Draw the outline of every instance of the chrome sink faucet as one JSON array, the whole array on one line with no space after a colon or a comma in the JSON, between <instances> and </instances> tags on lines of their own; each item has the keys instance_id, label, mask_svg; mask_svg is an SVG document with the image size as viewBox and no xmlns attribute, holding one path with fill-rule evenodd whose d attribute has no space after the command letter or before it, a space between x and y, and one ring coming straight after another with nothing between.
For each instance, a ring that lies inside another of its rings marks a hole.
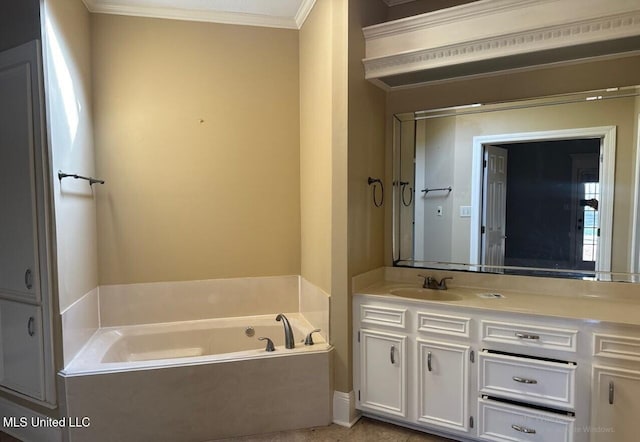
<instances>
[{"instance_id":1,"label":"chrome sink faucet","mask_svg":"<svg viewBox=\"0 0 640 442\"><path fill-rule=\"evenodd\" d=\"M452 280L454 277L445 277L438 281L437 279L430 276L418 275L419 277L424 278L423 286L421 287L425 288L437 290L447 290L446 280Z\"/></svg>"},{"instance_id":2,"label":"chrome sink faucet","mask_svg":"<svg viewBox=\"0 0 640 442\"><path fill-rule=\"evenodd\" d=\"M293 333L291 326L288 320L284 314L281 313L276 316L276 321L282 321L284 329L285 337L285 346L287 349L291 349L295 348L295 345Z\"/></svg>"}]
</instances>

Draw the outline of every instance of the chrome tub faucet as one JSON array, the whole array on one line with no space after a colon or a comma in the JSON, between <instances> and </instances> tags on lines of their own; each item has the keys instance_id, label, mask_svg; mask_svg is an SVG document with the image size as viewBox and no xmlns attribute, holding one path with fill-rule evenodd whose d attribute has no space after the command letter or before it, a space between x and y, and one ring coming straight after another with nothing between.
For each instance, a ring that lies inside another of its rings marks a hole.
<instances>
[{"instance_id":1,"label":"chrome tub faucet","mask_svg":"<svg viewBox=\"0 0 640 442\"><path fill-rule=\"evenodd\" d=\"M286 349L291 349L295 348L294 335L289 321L284 314L281 313L276 316L276 321L282 321L284 327L285 339L285 345Z\"/></svg>"}]
</instances>

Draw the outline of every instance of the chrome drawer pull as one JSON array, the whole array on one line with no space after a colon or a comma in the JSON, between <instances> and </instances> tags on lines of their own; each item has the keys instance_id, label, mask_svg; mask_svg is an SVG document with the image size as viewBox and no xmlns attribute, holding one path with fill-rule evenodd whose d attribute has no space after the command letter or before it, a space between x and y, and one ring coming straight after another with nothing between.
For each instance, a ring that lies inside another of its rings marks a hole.
<instances>
[{"instance_id":1,"label":"chrome drawer pull","mask_svg":"<svg viewBox=\"0 0 640 442\"><path fill-rule=\"evenodd\" d=\"M28 268L25 272L24 279L25 285L28 290L32 289L33 285L33 277L32 270Z\"/></svg>"},{"instance_id":2,"label":"chrome drawer pull","mask_svg":"<svg viewBox=\"0 0 640 442\"><path fill-rule=\"evenodd\" d=\"M516 331L515 336L521 339L534 340L539 340L541 336L537 335L523 333L517 332Z\"/></svg>"},{"instance_id":3,"label":"chrome drawer pull","mask_svg":"<svg viewBox=\"0 0 640 442\"><path fill-rule=\"evenodd\" d=\"M391 364L395 364L395 346L392 345L390 349L390 358Z\"/></svg>"},{"instance_id":4,"label":"chrome drawer pull","mask_svg":"<svg viewBox=\"0 0 640 442\"><path fill-rule=\"evenodd\" d=\"M427 357L427 367L429 372L433 371L432 370L432 354L429 350Z\"/></svg>"},{"instance_id":5,"label":"chrome drawer pull","mask_svg":"<svg viewBox=\"0 0 640 442\"><path fill-rule=\"evenodd\" d=\"M34 317L29 317L27 327L28 332L29 336L34 336L35 334L34 325L35 321Z\"/></svg>"},{"instance_id":6,"label":"chrome drawer pull","mask_svg":"<svg viewBox=\"0 0 640 442\"><path fill-rule=\"evenodd\" d=\"M538 383L537 380L533 379L522 378L520 377L515 376L511 378L513 379L513 381L526 384L536 384Z\"/></svg>"},{"instance_id":7,"label":"chrome drawer pull","mask_svg":"<svg viewBox=\"0 0 640 442\"><path fill-rule=\"evenodd\" d=\"M614 385L613 381L610 381L609 384L609 392L608 401L611 406L614 402Z\"/></svg>"},{"instance_id":8,"label":"chrome drawer pull","mask_svg":"<svg viewBox=\"0 0 640 442\"><path fill-rule=\"evenodd\" d=\"M528 434L536 434L536 430L514 424L510 427L516 431Z\"/></svg>"}]
</instances>

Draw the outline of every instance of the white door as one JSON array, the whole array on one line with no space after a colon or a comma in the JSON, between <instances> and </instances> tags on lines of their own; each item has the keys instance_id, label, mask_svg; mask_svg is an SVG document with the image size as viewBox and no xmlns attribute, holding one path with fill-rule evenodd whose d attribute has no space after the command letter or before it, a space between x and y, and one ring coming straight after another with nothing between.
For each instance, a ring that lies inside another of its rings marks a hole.
<instances>
[{"instance_id":1,"label":"white door","mask_svg":"<svg viewBox=\"0 0 640 442\"><path fill-rule=\"evenodd\" d=\"M360 330L360 388L359 395L361 408L396 416L406 417L406 382L407 370L406 347L406 336L397 335L388 333L368 330Z\"/></svg>"},{"instance_id":2,"label":"white door","mask_svg":"<svg viewBox=\"0 0 640 442\"><path fill-rule=\"evenodd\" d=\"M0 294L19 296L35 299L36 293L38 269L35 256L35 198L33 170L33 142L34 138L30 65L25 62L18 64L10 64L0 53Z\"/></svg>"},{"instance_id":3,"label":"white door","mask_svg":"<svg viewBox=\"0 0 640 442\"><path fill-rule=\"evenodd\" d=\"M482 264L489 266L503 266L505 254L506 224L507 158L507 150L496 146L484 145L484 154L483 213L482 227ZM500 270L487 268L486 271L500 272Z\"/></svg>"},{"instance_id":4,"label":"white door","mask_svg":"<svg viewBox=\"0 0 640 442\"><path fill-rule=\"evenodd\" d=\"M638 420L640 413L640 371L636 371L604 367L594 366L593 371L594 388L593 389L594 395L592 399L593 405L591 424L592 434L591 442L634 442L638 440Z\"/></svg>"},{"instance_id":5,"label":"white door","mask_svg":"<svg viewBox=\"0 0 640 442\"><path fill-rule=\"evenodd\" d=\"M467 432L469 419L467 410L468 398L468 383L469 379L468 366L470 346L461 345L417 339L419 362L419 400L418 421L446 428Z\"/></svg>"},{"instance_id":6,"label":"white door","mask_svg":"<svg viewBox=\"0 0 640 442\"><path fill-rule=\"evenodd\" d=\"M44 399L44 373L41 308L39 307L12 301L0 300L0 385L10 389L38 399Z\"/></svg>"}]
</instances>

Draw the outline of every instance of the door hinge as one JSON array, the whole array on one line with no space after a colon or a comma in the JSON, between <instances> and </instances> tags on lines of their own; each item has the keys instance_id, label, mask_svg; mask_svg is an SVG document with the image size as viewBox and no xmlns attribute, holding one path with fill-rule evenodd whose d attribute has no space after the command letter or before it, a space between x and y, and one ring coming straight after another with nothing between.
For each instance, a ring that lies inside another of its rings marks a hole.
<instances>
[{"instance_id":1,"label":"door hinge","mask_svg":"<svg viewBox=\"0 0 640 442\"><path fill-rule=\"evenodd\" d=\"M474 420L473 416L470 416L469 420L469 424L470 428L474 428Z\"/></svg>"},{"instance_id":2,"label":"door hinge","mask_svg":"<svg viewBox=\"0 0 640 442\"><path fill-rule=\"evenodd\" d=\"M485 226L481 226L481 234L485 234Z\"/></svg>"},{"instance_id":3,"label":"door hinge","mask_svg":"<svg viewBox=\"0 0 640 442\"><path fill-rule=\"evenodd\" d=\"M486 168L487 166L487 160L483 160L483 168Z\"/></svg>"},{"instance_id":4,"label":"door hinge","mask_svg":"<svg viewBox=\"0 0 640 442\"><path fill-rule=\"evenodd\" d=\"M472 349L470 352L470 360L473 364L475 361L475 353Z\"/></svg>"}]
</instances>

